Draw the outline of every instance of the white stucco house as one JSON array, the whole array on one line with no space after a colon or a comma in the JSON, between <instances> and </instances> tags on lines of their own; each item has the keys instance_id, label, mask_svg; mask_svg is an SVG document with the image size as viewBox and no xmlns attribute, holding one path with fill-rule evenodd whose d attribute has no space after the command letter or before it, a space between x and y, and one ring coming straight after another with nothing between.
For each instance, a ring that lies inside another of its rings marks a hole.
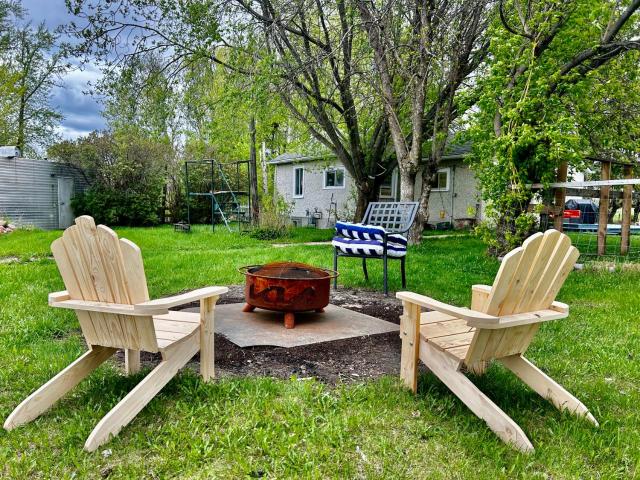
<instances>
[{"instance_id":1,"label":"white stucco house","mask_svg":"<svg viewBox=\"0 0 640 480\"><path fill-rule=\"evenodd\" d=\"M355 186L352 178L346 168L333 156L310 156L286 153L273 158L269 163L274 167L274 184L276 192L292 205L291 219L297 226L314 225L320 228L330 228L336 218L351 220L355 207ZM470 150L468 145L461 145L450 149L444 157L432 190L429 206L429 224L435 226L440 223L450 223L457 228L473 224L482 219L483 209L476 178L464 159ZM398 172L395 168L379 188L378 200L399 200L400 193ZM416 186L420 187L420 177Z\"/></svg>"}]
</instances>

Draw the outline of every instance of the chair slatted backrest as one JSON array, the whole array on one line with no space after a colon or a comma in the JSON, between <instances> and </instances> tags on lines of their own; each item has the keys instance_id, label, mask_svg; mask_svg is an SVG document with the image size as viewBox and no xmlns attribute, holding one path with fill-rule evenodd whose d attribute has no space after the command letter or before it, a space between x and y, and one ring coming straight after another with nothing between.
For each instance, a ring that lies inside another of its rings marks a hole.
<instances>
[{"instance_id":1,"label":"chair slatted backrest","mask_svg":"<svg viewBox=\"0 0 640 480\"><path fill-rule=\"evenodd\" d=\"M405 232L410 228L414 221L418 207L418 202L371 202L368 206L362 221L363 224L383 227L388 233Z\"/></svg>"},{"instance_id":2,"label":"chair slatted backrest","mask_svg":"<svg viewBox=\"0 0 640 480\"><path fill-rule=\"evenodd\" d=\"M579 250L571 244L570 237L555 230L549 230L544 233L537 233L528 238L521 247L514 249L505 256L496 277L490 293L482 309L484 313L496 316L502 316L548 309L555 300L558 293L579 257ZM465 360L467 365L524 352L533 338L539 327L539 323L500 329L477 329Z\"/></svg>"},{"instance_id":3,"label":"chair slatted backrest","mask_svg":"<svg viewBox=\"0 0 640 480\"><path fill-rule=\"evenodd\" d=\"M82 216L77 218L74 225L67 228L61 237L53 242L51 248L66 288L71 299L131 305L149 300L145 274L140 249L133 243L125 239L119 239L114 231L103 225L96 226L92 217ZM134 316L76 310L87 344L156 352L158 348L152 316Z\"/></svg>"}]
</instances>

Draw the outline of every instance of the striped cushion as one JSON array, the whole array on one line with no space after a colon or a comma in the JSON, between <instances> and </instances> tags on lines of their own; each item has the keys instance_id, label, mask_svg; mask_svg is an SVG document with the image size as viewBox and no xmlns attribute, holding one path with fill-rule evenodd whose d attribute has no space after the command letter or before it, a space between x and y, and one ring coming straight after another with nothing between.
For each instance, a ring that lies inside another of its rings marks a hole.
<instances>
[{"instance_id":1,"label":"striped cushion","mask_svg":"<svg viewBox=\"0 0 640 480\"><path fill-rule=\"evenodd\" d=\"M370 225L365 225L358 223L343 222L337 221L335 227L337 234L348 238L366 240L383 240L386 230L382 227Z\"/></svg>"},{"instance_id":2,"label":"striped cushion","mask_svg":"<svg viewBox=\"0 0 640 480\"><path fill-rule=\"evenodd\" d=\"M382 255L384 249L382 241L376 240L365 240L346 238L337 236L332 239L332 245L338 249L343 253L348 254L378 256ZM407 248L405 239L405 244L393 243L390 240L387 244L387 255L391 257L402 257L406 255Z\"/></svg>"},{"instance_id":3,"label":"striped cushion","mask_svg":"<svg viewBox=\"0 0 640 480\"><path fill-rule=\"evenodd\" d=\"M342 222L338 221L335 227L337 234L350 239L369 240L384 240L384 235L386 231L383 227L371 225L366 225L359 223ZM390 234L388 237L388 243L394 243L406 247L407 243L407 239L403 236L398 234Z\"/></svg>"}]
</instances>

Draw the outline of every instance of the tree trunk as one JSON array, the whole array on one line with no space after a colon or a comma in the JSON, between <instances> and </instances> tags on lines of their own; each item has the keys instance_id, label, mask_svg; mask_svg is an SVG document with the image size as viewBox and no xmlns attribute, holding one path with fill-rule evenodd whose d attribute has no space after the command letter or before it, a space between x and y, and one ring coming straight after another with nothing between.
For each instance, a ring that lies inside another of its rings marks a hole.
<instances>
[{"instance_id":1,"label":"tree trunk","mask_svg":"<svg viewBox=\"0 0 640 480\"><path fill-rule=\"evenodd\" d=\"M429 219L429 204L432 182L437 170L437 165L426 165L422 171L422 186L420 194L418 210L414 224L410 233L410 237L416 239L415 243L419 243L421 240L424 227Z\"/></svg>"},{"instance_id":2,"label":"tree trunk","mask_svg":"<svg viewBox=\"0 0 640 480\"><path fill-rule=\"evenodd\" d=\"M376 200L376 189L371 180L368 179L364 181L356 184L357 195L356 198L356 210L354 216L353 221L358 222L362 221L366 210L369 203Z\"/></svg>"},{"instance_id":3,"label":"tree trunk","mask_svg":"<svg viewBox=\"0 0 640 480\"><path fill-rule=\"evenodd\" d=\"M24 157L25 131L25 124L26 102L24 90L20 97L20 102L18 115L17 136L16 145L20 151Z\"/></svg>"},{"instance_id":4,"label":"tree trunk","mask_svg":"<svg viewBox=\"0 0 640 480\"><path fill-rule=\"evenodd\" d=\"M263 195L266 196L268 195L268 170L267 163L266 146L265 142L262 142L261 156L262 180L262 185Z\"/></svg>"},{"instance_id":5,"label":"tree trunk","mask_svg":"<svg viewBox=\"0 0 640 480\"><path fill-rule=\"evenodd\" d=\"M256 134L255 117L252 116L249 123L250 139L249 177L250 183L250 191L251 203L250 207L251 223L254 225L258 225L259 221L259 212L258 189L257 169L256 148Z\"/></svg>"},{"instance_id":6,"label":"tree trunk","mask_svg":"<svg viewBox=\"0 0 640 480\"><path fill-rule=\"evenodd\" d=\"M621 207L622 199L611 198L611 202L608 214L608 223L613 223L615 215L620 207Z\"/></svg>"},{"instance_id":7,"label":"tree trunk","mask_svg":"<svg viewBox=\"0 0 640 480\"><path fill-rule=\"evenodd\" d=\"M489 253L496 257L504 255L523 242L527 238L537 230L537 225L532 224L530 229L523 231L517 224L518 219L527 212L532 196L531 192L525 199L513 200L506 205L500 208L501 214L496 221L495 236L495 245L489 246Z\"/></svg>"},{"instance_id":8,"label":"tree trunk","mask_svg":"<svg viewBox=\"0 0 640 480\"><path fill-rule=\"evenodd\" d=\"M411 202L416 201L415 194L415 185L417 174L413 169L405 167L399 166L400 184L400 200L404 202ZM411 244L415 244L420 243L424 224L420 214L420 207L413 225L411 229L408 233L408 239Z\"/></svg>"}]
</instances>

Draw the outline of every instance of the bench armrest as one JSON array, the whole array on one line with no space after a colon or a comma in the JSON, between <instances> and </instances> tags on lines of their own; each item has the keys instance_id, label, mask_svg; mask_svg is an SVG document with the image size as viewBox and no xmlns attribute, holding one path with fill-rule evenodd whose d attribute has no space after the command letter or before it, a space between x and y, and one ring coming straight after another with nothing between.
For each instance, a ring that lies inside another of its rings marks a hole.
<instances>
[{"instance_id":1,"label":"bench armrest","mask_svg":"<svg viewBox=\"0 0 640 480\"><path fill-rule=\"evenodd\" d=\"M500 318L470 309L450 305L436 300L426 296L411 292L397 292L396 297L402 300L427 308L462 319L469 321L472 321L476 320L488 322L497 322Z\"/></svg>"},{"instance_id":2,"label":"bench armrest","mask_svg":"<svg viewBox=\"0 0 640 480\"><path fill-rule=\"evenodd\" d=\"M198 289L192 291L177 295L149 301L134 305L136 310L136 311L147 312L153 311L159 308L162 308L166 309L211 297L219 296L228 292L228 287L212 286Z\"/></svg>"}]
</instances>

